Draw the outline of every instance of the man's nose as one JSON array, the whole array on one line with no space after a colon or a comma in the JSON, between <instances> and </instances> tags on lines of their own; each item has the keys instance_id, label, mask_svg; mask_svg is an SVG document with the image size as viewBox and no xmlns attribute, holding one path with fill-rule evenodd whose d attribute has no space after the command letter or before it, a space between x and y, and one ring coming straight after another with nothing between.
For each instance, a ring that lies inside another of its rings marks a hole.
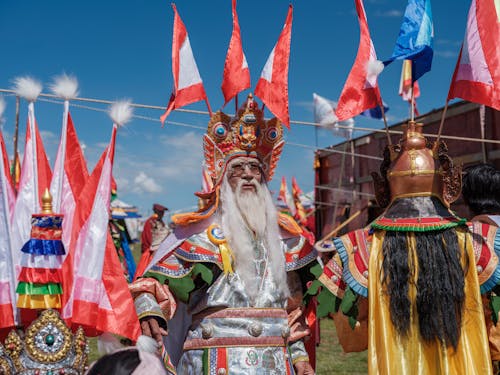
<instances>
[{"instance_id":1,"label":"man's nose","mask_svg":"<svg viewBox=\"0 0 500 375\"><path fill-rule=\"evenodd\" d=\"M251 169L249 165L244 165L243 173L242 174L242 178L248 179L252 179L253 177L253 173L252 175Z\"/></svg>"},{"instance_id":2,"label":"man's nose","mask_svg":"<svg viewBox=\"0 0 500 375\"><path fill-rule=\"evenodd\" d=\"M254 178L253 174L250 172L249 168L245 168L242 175L242 178L246 180L250 180Z\"/></svg>"}]
</instances>

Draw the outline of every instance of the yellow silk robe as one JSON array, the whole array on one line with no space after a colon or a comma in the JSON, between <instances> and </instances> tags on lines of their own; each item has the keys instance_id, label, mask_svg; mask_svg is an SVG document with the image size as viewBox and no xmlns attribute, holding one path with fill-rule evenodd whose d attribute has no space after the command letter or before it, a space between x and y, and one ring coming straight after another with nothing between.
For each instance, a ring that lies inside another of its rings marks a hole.
<instances>
[{"instance_id":1,"label":"yellow silk robe","mask_svg":"<svg viewBox=\"0 0 500 375\"><path fill-rule=\"evenodd\" d=\"M438 341L429 343L423 341L419 333L417 312L415 306L416 290L415 286L418 275L418 269L411 275L412 279L409 286L409 297L412 304L411 311L411 322L408 337L403 338L396 331L391 322L389 307L389 299L381 283L382 255L382 244L385 231L375 231L372 240L369 263L368 292L369 309L368 336L368 366L370 374L413 375L449 374L466 375L483 375L492 374L492 368L489 351L488 341L477 273L475 265L471 235L464 230L458 229L457 234L460 248L464 249L465 240L467 243L466 249L469 260L465 278L465 299L462 323L462 330L456 351L451 347L447 347ZM414 236L409 243L409 258L413 258L413 264L418 265L415 247Z\"/></svg>"}]
</instances>

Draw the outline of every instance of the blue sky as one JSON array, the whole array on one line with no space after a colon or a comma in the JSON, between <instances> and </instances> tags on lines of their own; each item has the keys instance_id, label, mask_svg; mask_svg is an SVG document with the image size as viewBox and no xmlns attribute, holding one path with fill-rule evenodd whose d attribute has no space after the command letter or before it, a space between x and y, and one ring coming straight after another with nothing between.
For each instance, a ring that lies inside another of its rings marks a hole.
<instances>
[{"instance_id":1,"label":"blue sky","mask_svg":"<svg viewBox=\"0 0 500 375\"><path fill-rule=\"evenodd\" d=\"M78 77L81 97L111 100L130 99L135 103L163 106L167 103L172 87L171 52L173 14L169 1L110 0L64 1L60 0L42 1L0 1L0 37L2 41L2 60L0 72L0 88L10 89L14 77L29 75L41 81L46 94L54 76L66 73ZM203 133L209 116L174 112L168 120L196 127L168 125L161 129L159 122L146 119L158 119L162 111L138 109L134 113L145 118L135 118L118 133L114 173L118 186L118 198L138 206L142 214L149 215L154 202L162 203L174 211L196 205L194 192L200 189ZM292 2L294 9L289 77L290 114L292 121L313 121L312 92L336 101L355 58L359 39L359 30L353 0L302 0ZM219 109L224 102L220 88L224 62L232 27L231 0L198 1L180 0L175 3L188 31L193 52L213 110ZM432 2L435 38L433 68L419 80L422 95L417 102L421 114L443 106L465 29L469 0ZM237 6L244 49L250 70L253 90L269 54L277 40L285 19L289 0L240 0ZM315 130L312 126L292 125L291 131L284 131L287 142L310 146L309 148L286 145L270 189L278 191L281 176L296 177L304 192L313 189L313 147L330 145L342 141L326 130ZM70 109L91 170L109 139L112 122L102 111L107 106L73 101ZM404 0L364 0L372 38L379 60L390 57L397 36L406 4ZM62 105L40 100L35 105L36 116L52 166L60 137ZM408 105L397 95L401 64L397 61L384 70L379 78L383 99L389 106L389 124L408 118ZM3 129L8 151L12 152L16 100L11 96L4 96L7 103ZM19 144L22 152L28 104L23 100L21 107ZM382 127L381 122L356 117L355 127ZM207 110L203 102L185 107L189 109ZM233 114L235 104L231 103L224 110ZM99 112L80 106L96 108Z\"/></svg>"}]
</instances>

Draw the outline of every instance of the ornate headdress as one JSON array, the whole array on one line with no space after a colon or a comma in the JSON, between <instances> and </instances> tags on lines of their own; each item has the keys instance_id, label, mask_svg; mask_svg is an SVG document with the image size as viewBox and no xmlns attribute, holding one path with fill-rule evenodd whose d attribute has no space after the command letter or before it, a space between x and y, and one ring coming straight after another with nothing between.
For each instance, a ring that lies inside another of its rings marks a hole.
<instances>
[{"instance_id":1,"label":"ornate headdress","mask_svg":"<svg viewBox=\"0 0 500 375\"><path fill-rule=\"evenodd\" d=\"M267 181L271 179L284 146L282 125L276 117L265 122L263 112L259 109L251 94L249 94L247 100L238 111L237 115L233 118L219 111L212 116L208 124L207 132L204 136L204 150L205 162L209 173L214 182L214 186L218 186L221 182L228 162L236 157L243 156L253 157L259 160L262 164L263 171Z\"/></svg>"},{"instance_id":2,"label":"ornate headdress","mask_svg":"<svg viewBox=\"0 0 500 375\"><path fill-rule=\"evenodd\" d=\"M399 144L388 146L385 151L384 160L380 168L382 177L375 173L371 173L374 179L376 199L381 207L387 207L392 200L400 197L423 196L437 196L447 207L459 197L461 189L461 167L454 166L452 159L448 156L446 144L442 141L438 144L428 142L422 133L423 124L410 121L407 126Z\"/></svg>"},{"instance_id":3,"label":"ornate headdress","mask_svg":"<svg viewBox=\"0 0 500 375\"><path fill-rule=\"evenodd\" d=\"M172 220L176 225L183 225L205 219L214 213L219 203L219 190L227 165L232 159L243 156L255 158L261 162L263 173L267 182L271 180L284 145L282 124L276 117L266 121L262 110L258 106L250 93L247 99L233 119L219 110L210 119L206 133L203 137L203 144L206 169L213 182L211 191L204 191L195 193L202 201L200 211L173 215Z\"/></svg>"},{"instance_id":4,"label":"ornate headdress","mask_svg":"<svg viewBox=\"0 0 500 375\"><path fill-rule=\"evenodd\" d=\"M24 340L13 330L8 334L3 347L0 343L0 373L5 374L34 375L64 374L69 375L81 375L85 370L88 360L89 347L82 328L80 326L74 336L55 310L48 309L42 312L39 318L34 321L26 330Z\"/></svg>"},{"instance_id":5,"label":"ornate headdress","mask_svg":"<svg viewBox=\"0 0 500 375\"><path fill-rule=\"evenodd\" d=\"M430 230L459 225L464 221L449 210L449 205L459 197L461 190L461 167L454 166L452 160L447 153L447 145L443 142L428 142L422 134L422 124L410 121L399 144L386 147L384 154L384 160L380 168L381 176L374 172L372 176L374 180L376 198L379 205L387 210L371 226L382 229L405 230Z\"/></svg>"}]
</instances>

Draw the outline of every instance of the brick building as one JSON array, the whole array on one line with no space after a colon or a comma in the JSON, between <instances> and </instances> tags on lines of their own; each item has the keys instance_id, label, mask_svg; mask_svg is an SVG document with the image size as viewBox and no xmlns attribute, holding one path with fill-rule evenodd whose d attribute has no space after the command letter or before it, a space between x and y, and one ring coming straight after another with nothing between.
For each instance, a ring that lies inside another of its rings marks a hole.
<instances>
[{"instance_id":1,"label":"brick building","mask_svg":"<svg viewBox=\"0 0 500 375\"><path fill-rule=\"evenodd\" d=\"M348 217L352 219L337 235L366 225L381 212L374 199L371 172L379 172L383 149L387 144L387 136L385 132L375 132L338 144L327 149L317 151L316 169L316 235L318 239L331 232L339 223L343 223ZM482 162L488 162L500 169L500 111L473 103L461 101L448 106L441 138L448 144L449 154L453 159L455 164L465 167ZM415 119L416 121L424 124L423 131L427 139L433 141L438 131L443 110L442 108L430 112ZM469 217L468 211L461 198L450 207L462 217ZM392 144L399 141L405 121L389 127L390 131L399 131L398 135L391 133ZM492 140L497 142L482 142L454 138L464 138Z\"/></svg>"}]
</instances>

